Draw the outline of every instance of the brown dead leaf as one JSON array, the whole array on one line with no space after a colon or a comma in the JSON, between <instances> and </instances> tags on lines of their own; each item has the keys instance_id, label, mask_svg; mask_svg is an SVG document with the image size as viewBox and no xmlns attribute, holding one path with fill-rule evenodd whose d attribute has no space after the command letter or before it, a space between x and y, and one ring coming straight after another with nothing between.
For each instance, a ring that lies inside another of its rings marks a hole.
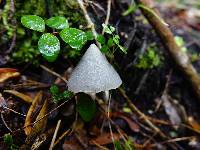
<instances>
[{"instance_id":1,"label":"brown dead leaf","mask_svg":"<svg viewBox=\"0 0 200 150\"><path fill-rule=\"evenodd\" d=\"M26 102L28 103L32 103L32 98L29 96L19 92L15 90L4 90L5 93L8 93L20 98L21 99Z\"/></svg>"},{"instance_id":2,"label":"brown dead leaf","mask_svg":"<svg viewBox=\"0 0 200 150\"><path fill-rule=\"evenodd\" d=\"M127 117L122 115L123 116L118 116L121 118L125 120L132 131L137 132L141 131L140 130L140 129L139 125L134 122L134 121Z\"/></svg>"},{"instance_id":3,"label":"brown dead leaf","mask_svg":"<svg viewBox=\"0 0 200 150\"><path fill-rule=\"evenodd\" d=\"M109 133L104 133L102 134L98 137L94 139L92 139L88 142L92 145L97 145L95 144L104 145L109 144L113 142L112 139L111 134ZM113 133L113 136L114 140L119 140L121 137L119 134L115 133Z\"/></svg>"},{"instance_id":4,"label":"brown dead leaf","mask_svg":"<svg viewBox=\"0 0 200 150\"><path fill-rule=\"evenodd\" d=\"M71 136L69 140L65 140L65 141L62 147L63 149L64 150L82 150L85 148L82 148L80 144L76 144L78 143L79 143L79 142L75 136Z\"/></svg>"},{"instance_id":5,"label":"brown dead leaf","mask_svg":"<svg viewBox=\"0 0 200 150\"><path fill-rule=\"evenodd\" d=\"M24 128L25 134L28 135L31 133L32 127L33 126L30 126L33 121L33 114L35 113L36 109L35 110L37 103L38 105L38 103L42 98L42 91L41 91L39 92L38 92L33 101L30 107L26 116L25 122L24 126L27 128Z\"/></svg>"},{"instance_id":6,"label":"brown dead leaf","mask_svg":"<svg viewBox=\"0 0 200 150\"><path fill-rule=\"evenodd\" d=\"M122 113L118 112L114 113L111 113L112 118L113 117L117 117L122 119L125 120L129 127L133 132L139 132L140 130L140 129L139 125L135 123L132 119L128 118L127 116Z\"/></svg>"},{"instance_id":7,"label":"brown dead leaf","mask_svg":"<svg viewBox=\"0 0 200 150\"><path fill-rule=\"evenodd\" d=\"M179 114L177 108L172 101L170 96L166 94L163 94L161 97L161 98L163 102L163 106L165 110L165 111L169 118L172 124L172 125L177 126L179 126L181 124L182 120L182 119Z\"/></svg>"},{"instance_id":8,"label":"brown dead leaf","mask_svg":"<svg viewBox=\"0 0 200 150\"><path fill-rule=\"evenodd\" d=\"M37 117L36 120L36 122L34 126L32 127L34 128L38 129L36 130L42 132L45 130L47 122L47 117L43 117L47 114L48 110L48 100L45 100L45 101L42 108L41 108L40 112Z\"/></svg>"},{"instance_id":9,"label":"brown dead leaf","mask_svg":"<svg viewBox=\"0 0 200 150\"><path fill-rule=\"evenodd\" d=\"M43 117L47 114L48 110L48 100L45 100L45 101L37 117L34 125L32 129L30 134L28 135L26 139L26 143L27 145L31 145L31 144L39 134L41 134L46 129L47 121L47 117Z\"/></svg>"},{"instance_id":10,"label":"brown dead leaf","mask_svg":"<svg viewBox=\"0 0 200 150\"><path fill-rule=\"evenodd\" d=\"M9 79L10 78L18 77L20 74L16 69L10 68L0 68L0 83L1 83Z\"/></svg>"}]
</instances>

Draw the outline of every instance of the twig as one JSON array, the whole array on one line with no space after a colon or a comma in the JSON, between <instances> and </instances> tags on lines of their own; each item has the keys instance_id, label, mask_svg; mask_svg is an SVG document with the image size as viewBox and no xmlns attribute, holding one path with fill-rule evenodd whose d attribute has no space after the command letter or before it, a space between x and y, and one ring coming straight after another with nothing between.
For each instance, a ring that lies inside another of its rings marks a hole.
<instances>
[{"instance_id":1,"label":"twig","mask_svg":"<svg viewBox=\"0 0 200 150\"><path fill-rule=\"evenodd\" d=\"M93 141L93 145L94 143L98 148L99 146L100 150L110 150L108 149L105 147L104 147L93 140L92 143Z\"/></svg>"},{"instance_id":2,"label":"twig","mask_svg":"<svg viewBox=\"0 0 200 150\"><path fill-rule=\"evenodd\" d=\"M133 93L137 95L137 93L138 95L141 89L145 83L147 79L149 74L149 70L148 69L142 77L137 88L136 87L136 91Z\"/></svg>"},{"instance_id":3,"label":"twig","mask_svg":"<svg viewBox=\"0 0 200 150\"><path fill-rule=\"evenodd\" d=\"M3 108L13 112L14 113L15 113L22 116L26 117L26 115L20 113L12 109L5 106L3 106Z\"/></svg>"},{"instance_id":4,"label":"twig","mask_svg":"<svg viewBox=\"0 0 200 150\"><path fill-rule=\"evenodd\" d=\"M108 25L110 16L111 8L111 4L112 0L108 0L107 3L107 12L106 19L104 23L106 25ZM103 35L105 31L104 30L103 28L102 35Z\"/></svg>"},{"instance_id":5,"label":"twig","mask_svg":"<svg viewBox=\"0 0 200 150\"><path fill-rule=\"evenodd\" d=\"M78 2L80 7L82 10L84 15L89 27L91 28L94 38L96 39L98 34L97 33L95 29L95 28L94 24L89 16L85 7L83 3L83 0L77 0L77 2ZM101 47L100 43L96 41L97 44L100 49Z\"/></svg>"},{"instance_id":6,"label":"twig","mask_svg":"<svg viewBox=\"0 0 200 150\"><path fill-rule=\"evenodd\" d=\"M158 143L163 145L164 144L177 142L181 141L190 140L193 138L196 138L196 136L191 136L187 137L183 137L171 139ZM148 145L151 147L157 146L158 142L157 144Z\"/></svg>"},{"instance_id":7,"label":"twig","mask_svg":"<svg viewBox=\"0 0 200 150\"><path fill-rule=\"evenodd\" d=\"M1 113L1 118L4 124L8 130L12 133L13 132L8 126L5 120L4 121L3 113Z\"/></svg>"},{"instance_id":8,"label":"twig","mask_svg":"<svg viewBox=\"0 0 200 150\"><path fill-rule=\"evenodd\" d=\"M52 150L54 145L55 140L60 126L61 120L58 120L56 128L53 136L49 150Z\"/></svg>"},{"instance_id":9,"label":"twig","mask_svg":"<svg viewBox=\"0 0 200 150\"><path fill-rule=\"evenodd\" d=\"M59 78L65 82L67 84L68 81L63 77L57 73L55 72L43 65L40 65L41 68L50 73Z\"/></svg>"},{"instance_id":10,"label":"twig","mask_svg":"<svg viewBox=\"0 0 200 150\"><path fill-rule=\"evenodd\" d=\"M140 114L141 119L142 117L146 123L156 132L161 136L161 137L166 138L168 137L157 127L151 122L145 114L144 114L134 105L126 94L124 90L120 88L119 90L121 94L122 94L131 110L134 112L136 112L139 116Z\"/></svg>"},{"instance_id":11,"label":"twig","mask_svg":"<svg viewBox=\"0 0 200 150\"><path fill-rule=\"evenodd\" d=\"M53 148L54 146L55 148L55 144L56 146L68 133L72 130L70 129L69 129L63 133L54 144Z\"/></svg>"}]
</instances>

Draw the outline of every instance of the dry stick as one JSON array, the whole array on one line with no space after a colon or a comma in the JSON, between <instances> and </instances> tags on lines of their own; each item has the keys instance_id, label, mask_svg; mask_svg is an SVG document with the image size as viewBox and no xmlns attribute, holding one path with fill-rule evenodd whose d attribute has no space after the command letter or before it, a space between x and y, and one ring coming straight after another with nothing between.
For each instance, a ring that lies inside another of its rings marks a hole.
<instances>
[{"instance_id":1,"label":"dry stick","mask_svg":"<svg viewBox=\"0 0 200 150\"><path fill-rule=\"evenodd\" d=\"M66 135L70 133L71 129L69 129L63 133L54 144L53 146L54 148L56 144L57 145Z\"/></svg>"},{"instance_id":2,"label":"dry stick","mask_svg":"<svg viewBox=\"0 0 200 150\"><path fill-rule=\"evenodd\" d=\"M143 7L139 7L141 11L146 18L152 26L158 35L161 39L165 46L168 50L170 54L174 60L176 64L189 80L199 100L200 100L200 77L195 69L192 65L187 54L181 51L181 47L178 46L175 41L172 33L168 27L163 23L162 19L160 19L150 7L146 1L146 4L144 0L135 0L135 1L138 6L142 6Z\"/></svg>"},{"instance_id":3,"label":"dry stick","mask_svg":"<svg viewBox=\"0 0 200 150\"><path fill-rule=\"evenodd\" d=\"M14 113L15 113L24 117L25 117L27 116L14 110L5 106L3 106L3 108L13 112Z\"/></svg>"},{"instance_id":4,"label":"dry stick","mask_svg":"<svg viewBox=\"0 0 200 150\"><path fill-rule=\"evenodd\" d=\"M59 78L65 82L67 85L67 80L63 77L57 73L55 72L43 65L40 65L41 68L50 73Z\"/></svg>"},{"instance_id":5,"label":"dry stick","mask_svg":"<svg viewBox=\"0 0 200 150\"><path fill-rule=\"evenodd\" d=\"M107 3L107 12L106 19L104 23L106 25L108 25L110 16L111 8L111 0L108 0ZM103 35L105 31L104 30L103 28L102 35Z\"/></svg>"},{"instance_id":6,"label":"dry stick","mask_svg":"<svg viewBox=\"0 0 200 150\"><path fill-rule=\"evenodd\" d=\"M177 142L181 141L190 140L194 138L196 138L196 136L191 136L187 137L183 137L172 139L170 139L166 141L160 142L159 144L163 144L162 145L164 144ZM148 145L151 147L156 147L158 144L157 142L156 144Z\"/></svg>"},{"instance_id":7,"label":"dry stick","mask_svg":"<svg viewBox=\"0 0 200 150\"><path fill-rule=\"evenodd\" d=\"M156 131L161 137L166 138L168 137L157 127L151 122L145 114L144 114L134 105L126 94L124 90L120 88L119 89L120 93L122 94L131 110L134 112L136 112L139 116L140 114L141 119L142 117L146 123L155 131Z\"/></svg>"},{"instance_id":8,"label":"dry stick","mask_svg":"<svg viewBox=\"0 0 200 150\"><path fill-rule=\"evenodd\" d=\"M108 149L105 147L104 147L93 140L92 143L93 141L93 145L94 143L98 148L99 146L100 150L110 150Z\"/></svg>"},{"instance_id":9,"label":"dry stick","mask_svg":"<svg viewBox=\"0 0 200 150\"><path fill-rule=\"evenodd\" d=\"M60 126L61 120L58 120L56 128L53 136L49 150L52 150L54 145L55 140L58 132L58 130Z\"/></svg>"},{"instance_id":10,"label":"dry stick","mask_svg":"<svg viewBox=\"0 0 200 150\"><path fill-rule=\"evenodd\" d=\"M80 4L79 5L83 12L85 18L88 24L88 27L90 27L92 31L94 38L96 39L98 34L97 33L95 29L94 23L92 21L88 14L83 2L83 0L78 0L76 1ZM97 40L96 42L99 48L101 48L101 46L99 42Z\"/></svg>"},{"instance_id":11,"label":"dry stick","mask_svg":"<svg viewBox=\"0 0 200 150\"><path fill-rule=\"evenodd\" d=\"M8 130L12 133L13 132L8 126L5 120L4 121L3 113L1 113L1 119Z\"/></svg>"}]
</instances>

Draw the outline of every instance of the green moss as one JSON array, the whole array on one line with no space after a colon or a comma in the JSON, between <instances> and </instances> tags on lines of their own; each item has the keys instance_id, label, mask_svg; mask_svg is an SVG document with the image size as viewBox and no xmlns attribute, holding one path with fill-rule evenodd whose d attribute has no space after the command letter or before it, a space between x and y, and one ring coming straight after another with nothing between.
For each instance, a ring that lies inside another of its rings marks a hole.
<instances>
[{"instance_id":1,"label":"green moss","mask_svg":"<svg viewBox=\"0 0 200 150\"><path fill-rule=\"evenodd\" d=\"M139 59L136 65L134 65L138 68L145 69L151 69L155 67L157 67L161 65L161 57L157 52L157 47L153 45L150 45L147 49L147 50L144 54L139 56Z\"/></svg>"},{"instance_id":2,"label":"green moss","mask_svg":"<svg viewBox=\"0 0 200 150\"><path fill-rule=\"evenodd\" d=\"M11 61L17 63L17 64L24 63L30 63L35 64L35 65L39 63L39 59L37 58L39 55L39 51L37 50L37 46L33 46L32 44L32 40L30 39L29 39L25 41L20 45L19 46L20 49L17 51L13 52L11 58L12 58Z\"/></svg>"}]
</instances>

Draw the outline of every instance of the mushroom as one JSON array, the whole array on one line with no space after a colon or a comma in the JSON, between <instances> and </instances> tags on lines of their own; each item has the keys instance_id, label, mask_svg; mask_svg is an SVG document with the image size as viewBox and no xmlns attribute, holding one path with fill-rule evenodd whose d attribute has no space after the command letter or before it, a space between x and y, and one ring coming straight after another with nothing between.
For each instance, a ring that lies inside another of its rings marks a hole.
<instances>
[{"instance_id":1,"label":"mushroom","mask_svg":"<svg viewBox=\"0 0 200 150\"><path fill-rule=\"evenodd\" d=\"M90 46L85 53L78 64L73 71L68 81L68 90L69 90L75 93L83 92L91 95L91 94L95 95L95 93L98 93L103 91L108 94L107 95L107 99L109 94L109 90L118 88L122 83L122 81L120 77L113 67L112 66L107 60L105 56L106 55L103 55L99 49L95 44L91 44Z\"/></svg>"}]
</instances>

